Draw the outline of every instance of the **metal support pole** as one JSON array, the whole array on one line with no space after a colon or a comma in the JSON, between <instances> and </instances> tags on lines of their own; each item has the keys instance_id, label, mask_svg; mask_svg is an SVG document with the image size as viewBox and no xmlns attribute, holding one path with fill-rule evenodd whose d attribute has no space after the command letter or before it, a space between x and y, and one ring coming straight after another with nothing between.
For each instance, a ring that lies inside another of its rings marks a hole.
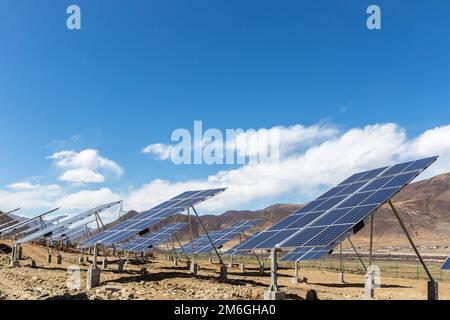
<instances>
[{"instance_id":1,"label":"metal support pole","mask_svg":"<svg viewBox=\"0 0 450 320\"><path fill-rule=\"evenodd\" d=\"M272 249L271 252L271 284L269 288L269 291L273 291L277 292L278 291L277 274L278 265L277 260L277 249Z\"/></svg>"},{"instance_id":2,"label":"metal support pole","mask_svg":"<svg viewBox=\"0 0 450 320\"><path fill-rule=\"evenodd\" d=\"M252 252L254 255L260 267L263 267L263 264L259 258L257 254L253 249ZM245 238L247 242L248 238L244 232L242 234Z\"/></svg>"},{"instance_id":3,"label":"metal support pole","mask_svg":"<svg viewBox=\"0 0 450 320\"><path fill-rule=\"evenodd\" d=\"M416 254L418 258L429 278L432 283L436 283L431 273L425 263L423 259L413 241L403 222L400 217L397 211L390 200L388 202L402 229Z\"/></svg>"},{"instance_id":4,"label":"metal support pole","mask_svg":"<svg viewBox=\"0 0 450 320\"><path fill-rule=\"evenodd\" d=\"M226 266L225 265L214 243L210 237L209 234L206 229L197 212L193 206L191 206L191 207L196 215L199 221L201 226L213 248L216 254L217 255L221 265L224 266Z\"/></svg>"},{"instance_id":5,"label":"metal support pole","mask_svg":"<svg viewBox=\"0 0 450 320\"><path fill-rule=\"evenodd\" d=\"M195 264L195 250L194 246L193 235L192 220L190 214L190 210L188 206L187 211L188 215L188 219L190 230L190 237L192 253L192 263Z\"/></svg>"},{"instance_id":6,"label":"metal support pole","mask_svg":"<svg viewBox=\"0 0 450 320\"><path fill-rule=\"evenodd\" d=\"M180 241L177 235L176 234L172 234L176 237L175 238L177 241L182 251L185 255L188 261L190 261L189 257L185 250L184 251L184 247L182 246Z\"/></svg>"},{"instance_id":7,"label":"metal support pole","mask_svg":"<svg viewBox=\"0 0 450 320\"><path fill-rule=\"evenodd\" d=\"M264 292L264 299L267 300L281 300L285 298L285 293L280 291L279 290L277 280L277 270L278 266L277 259L277 253L278 249L274 248L272 249L271 250L271 283L267 291Z\"/></svg>"},{"instance_id":8,"label":"metal support pole","mask_svg":"<svg viewBox=\"0 0 450 320\"><path fill-rule=\"evenodd\" d=\"M373 239L374 221L374 212L371 216L370 229L370 241L369 258L369 266L373 265L372 264L373 245Z\"/></svg>"},{"instance_id":9,"label":"metal support pole","mask_svg":"<svg viewBox=\"0 0 450 320\"><path fill-rule=\"evenodd\" d=\"M93 265L93 269L97 269L97 257L98 251L97 244L95 244L94 247L94 251L93 262L92 267Z\"/></svg>"},{"instance_id":10,"label":"metal support pole","mask_svg":"<svg viewBox=\"0 0 450 320\"><path fill-rule=\"evenodd\" d=\"M350 238L347 238L351 245L359 260L363 267L366 272L367 272L367 268L364 263L361 257L357 251Z\"/></svg>"}]
</instances>

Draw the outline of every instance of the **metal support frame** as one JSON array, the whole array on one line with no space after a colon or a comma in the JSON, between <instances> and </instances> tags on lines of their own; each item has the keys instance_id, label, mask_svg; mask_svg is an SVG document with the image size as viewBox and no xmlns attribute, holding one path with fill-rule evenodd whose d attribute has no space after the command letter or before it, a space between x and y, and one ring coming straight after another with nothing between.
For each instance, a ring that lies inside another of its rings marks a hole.
<instances>
[{"instance_id":1,"label":"metal support frame","mask_svg":"<svg viewBox=\"0 0 450 320\"><path fill-rule=\"evenodd\" d=\"M278 292L278 284L277 280L278 280L277 272L278 268L277 255L278 249L274 249L276 248L272 249L271 250L271 283L269 287L269 291L276 292Z\"/></svg>"},{"instance_id":2,"label":"metal support frame","mask_svg":"<svg viewBox=\"0 0 450 320\"><path fill-rule=\"evenodd\" d=\"M435 283L436 283L431 273L425 263L417 248L412 239L404 224L397 211L390 200L389 199L388 203L399 223L408 240L410 243L418 258L429 278L430 282Z\"/></svg>"},{"instance_id":3,"label":"metal support frame","mask_svg":"<svg viewBox=\"0 0 450 320\"><path fill-rule=\"evenodd\" d=\"M276 248L272 248L274 249L271 249L271 283L267 291L264 292L264 299L267 300L281 300L285 298L285 293L281 291L279 291L277 279L277 271L278 267L277 256L277 252L280 250Z\"/></svg>"},{"instance_id":4,"label":"metal support frame","mask_svg":"<svg viewBox=\"0 0 450 320\"><path fill-rule=\"evenodd\" d=\"M201 226L213 248L215 252L218 257L219 261L222 266L226 266L225 265L216 247L204 225L197 212L193 206L191 206L192 209L196 215Z\"/></svg>"},{"instance_id":5,"label":"metal support frame","mask_svg":"<svg viewBox=\"0 0 450 320\"><path fill-rule=\"evenodd\" d=\"M179 245L182 251L186 257L189 262L190 262L189 256L184 249L184 248L181 243L177 235L175 233L173 234Z\"/></svg>"},{"instance_id":6,"label":"metal support frame","mask_svg":"<svg viewBox=\"0 0 450 320\"><path fill-rule=\"evenodd\" d=\"M188 206L187 211L187 213L189 225L190 231L190 237L192 257L192 263L195 264L195 251L194 244L193 233L192 220L190 214L190 210Z\"/></svg>"},{"instance_id":7,"label":"metal support frame","mask_svg":"<svg viewBox=\"0 0 450 320\"><path fill-rule=\"evenodd\" d=\"M258 263L260 267L263 267L263 264L255 251L256 250L252 250L252 252L257 260ZM242 234L247 242L248 238L244 232L242 232Z\"/></svg>"},{"instance_id":8,"label":"metal support frame","mask_svg":"<svg viewBox=\"0 0 450 320\"><path fill-rule=\"evenodd\" d=\"M365 271L367 272L367 268L358 252L355 247L353 243L350 238L347 238L353 249L357 256Z\"/></svg>"}]
</instances>

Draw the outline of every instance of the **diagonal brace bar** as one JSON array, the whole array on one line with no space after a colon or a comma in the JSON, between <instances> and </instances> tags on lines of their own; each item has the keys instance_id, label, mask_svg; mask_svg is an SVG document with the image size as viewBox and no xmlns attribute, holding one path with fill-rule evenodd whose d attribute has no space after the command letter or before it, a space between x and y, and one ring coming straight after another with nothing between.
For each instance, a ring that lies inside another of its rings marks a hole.
<instances>
[{"instance_id":1,"label":"diagonal brace bar","mask_svg":"<svg viewBox=\"0 0 450 320\"><path fill-rule=\"evenodd\" d=\"M209 235L209 234L206 229L204 225L197 212L193 206L191 206L191 207L196 215L207 237L209 241L213 247L215 252L219 259L221 265L224 266L226 266L225 265L215 245Z\"/></svg>"},{"instance_id":2,"label":"diagonal brace bar","mask_svg":"<svg viewBox=\"0 0 450 320\"><path fill-rule=\"evenodd\" d=\"M418 258L429 278L432 283L436 283L431 273L427 267L423 259L413 241L404 224L399 215L397 211L390 200L389 199L388 203L397 219L407 238L413 248Z\"/></svg>"}]
</instances>

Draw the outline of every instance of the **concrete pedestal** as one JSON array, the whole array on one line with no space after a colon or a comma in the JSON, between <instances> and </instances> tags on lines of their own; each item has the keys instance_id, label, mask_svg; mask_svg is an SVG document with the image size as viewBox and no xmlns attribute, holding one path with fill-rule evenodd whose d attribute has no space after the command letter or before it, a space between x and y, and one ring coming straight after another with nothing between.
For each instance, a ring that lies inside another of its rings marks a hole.
<instances>
[{"instance_id":1,"label":"concrete pedestal","mask_svg":"<svg viewBox=\"0 0 450 320\"><path fill-rule=\"evenodd\" d=\"M191 263L190 267L190 271L193 275L197 275L198 271L198 264L196 263Z\"/></svg>"},{"instance_id":2,"label":"concrete pedestal","mask_svg":"<svg viewBox=\"0 0 450 320\"><path fill-rule=\"evenodd\" d=\"M62 264L62 257L59 253L57 256L57 264L60 265Z\"/></svg>"},{"instance_id":3,"label":"concrete pedestal","mask_svg":"<svg viewBox=\"0 0 450 320\"><path fill-rule=\"evenodd\" d=\"M87 281L86 288L89 290L100 285L100 269L96 268L93 268L92 266L90 267L89 267L87 275Z\"/></svg>"},{"instance_id":4,"label":"concrete pedestal","mask_svg":"<svg viewBox=\"0 0 450 320\"><path fill-rule=\"evenodd\" d=\"M19 246L17 252L17 258L18 260L22 259L23 255L23 250L21 246Z\"/></svg>"},{"instance_id":5,"label":"concrete pedestal","mask_svg":"<svg viewBox=\"0 0 450 320\"><path fill-rule=\"evenodd\" d=\"M173 265L174 267L178 267L178 259L174 259L173 261Z\"/></svg>"},{"instance_id":6,"label":"concrete pedestal","mask_svg":"<svg viewBox=\"0 0 450 320\"><path fill-rule=\"evenodd\" d=\"M35 260L31 260L30 267L32 268L36 268L36 264Z\"/></svg>"},{"instance_id":7,"label":"concrete pedestal","mask_svg":"<svg viewBox=\"0 0 450 320\"><path fill-rule=\"evenodd\" d=\"M427 281L427 286L428 300L439 300L438 291L438 282Z\"/></svg>"},{"instance_id":8,"label":"concrete pedestal","mask_svg":"<svg viewBox=\"0 0 450 320\"><path fill-rule=\"evenodd\" d=\"M48 254L47 257L47 263L51 263L52 259L52 258L51 254Z\"/></svg>"},{"instance_id":9,"label":"concrete pedestal","mask_svg":"<svg viewBox=\"0 0 450 320\"><path fill-rule=\"evenodd\" d=\"M11 260L10 262L10 266L12 267L16 267L20 266L20 264L18 260Z\"/></svg>"},{"instance_id":10,"label":"concrete pedestal","mask_svg":"<svg viewBox=\"0 0 450 320\"><path fill-rule=\"evenodd\" d=\"M212 264L212 259L210 256L208 259L208 263L211 264Z\"/></svg>"},{"instance_id":11,"label":"concrete pedestal","mask_svg":"<svg viewBox=\"0 0 450 320\"><path fill-rule=\"evenodd\" d=\"M221 265L220 270L220 274L219 278L222 280L225 280L227 277L227 266L223 265Z\"/></svg>"},{"instance_id":12,"label":"concrete pedestal","mask_svg":"<svg viewBox=\"0 0 450 320\"><path fill-rule=\"evenodd\" d=\"M297 284L301 283L302 282L300 278L296 277L293 277L291 280L292 283Z\"/></svg>"},{"instance_id":13,"label":"concrete pedestal","mask_svg":"<svg viewBox=\"0 0 450 320\"><path fill-rule=\"evenodd\" d=\"M108 267L108 260L105 258L104 258L102 263L102 267L103 269L107 269Z\"/></svg>"},{"instance_id":14,"label":"concrete pedestal","mask_svg":"<svg viewBox=\"0 0 450 320\"><path fill-rule=\"evenodd\" d=\"M190 270L191 264L192 263L188 260L187 262L186 260L186 269L189 270Z\"/></svg>"},{"instance_id":15,"label":"concrete pedestal","mask_svg":"<svg viewBox=\"0 0 450 320\"><path fill-rule=\"evenodd\" d=\"M279 291L265 291L264 294L264 300L284 300L285 298L285 292Z\"/></svg>"},{"instance_id":16,"label":"concrete pedestal","mask_svg":"<svg viewBox=\"0 0 450 320\"><path fill-rule=\"evenodd\" d=\"M124 260L120 259L117 262L117 271L119 272L123 272L124 270Z\"/></svg>"},{"instance_id":17,"label":"concrete pedestal","mask_svg":"<svg viewBox=\"0 0 450 320\"><path fill-rule=\"evenodd\" d=\"M259 272L260 274L264 274L265 270L264 264L263 264L259 266Z\"/></svg>"},{"instance_id":18,"label":"concrete pedestal","mask_svg":"<svg viewBox=\"0 0 450 320\"><path fill-rule=\"evenodd\" d=\"M364 291L365 297L366 299L370 299L374 298L374 286L375 288L374 281L374 275L371 273L367 273L365 276L365 284Z\"/></svg>"},{"instance_id":19,"label":"concrete pedestal","mask_svg":"<svg viewBox=\"0 0 450 320\"><path fill-rule=\"evenodd\" d=\"M241 272L245 272L245 265L244 264L240 264L240 270Z\"/></svg>"},{"instance_id":20,"label":"concrete pedestal","mask_svg":"<svg viewBox=\"0 0 450 320\"><path fill-rule=\"evenodd\" d=\"M84 263L84 257L85 256L81 255L79 257L79 263Z\"/></svg>"},{"instance_id":21,"label":"concrete pedestal","mask_svg":"<svg viewBox=\"0 0 450 320\"><path fill-rule=\"evenodd\" d=\"M340 284L344 283L344 273L340 272L339 274L338 272L338 283L342 283Z\"/></svg>"}]
</instances>

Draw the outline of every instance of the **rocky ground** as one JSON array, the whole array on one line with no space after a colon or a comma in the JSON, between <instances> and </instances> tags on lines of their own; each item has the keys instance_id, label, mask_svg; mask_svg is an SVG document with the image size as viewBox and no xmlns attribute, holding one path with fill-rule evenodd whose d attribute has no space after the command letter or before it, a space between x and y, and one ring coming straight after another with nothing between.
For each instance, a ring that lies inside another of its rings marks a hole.
<instances>
[{"instance_id":1,"label":"rocky ground","mask_svg":"<svg viewBox=\"0 0 450 320\"><path fill-rule=\"evenodd\" d=\"M223 282L217 279L219 266L205 261L200 262L199 276L193 277L185 267L185 262L180 262L179 267L173 267L173 262L160 258L144 263L128 264L123 273L118 273L114 258L110 258L110 265L101 274L101 286L90 290L86 290L86 273L89 263L78 264L78 253L62 252L63 262L60 266L56 264L56 252L53 252L53 264L46 263L46 247L29 244L23 246L24 257L20 262L21 266L13 268L9 266L9 254L0 254L0 299L98 299L102 300L157 299L230 299L234 300L249 299L260 299L270 282L270 272L261 277L254 266L243 272L237 267L229 269L229 279ZM301 270L301 277L307 279L307 283L295 284L291 282L293 270L282 269L280 273L279 284L282 290L286 292L288 299L304 299L309 288L316 290L319 299L363 299L363 275L345 275L346 284L338 284L336 273L317 270ZM376 299L426 299L426 281L404 279L382 278L382 287L376 290ZM440 299L450 299L450 283L439 283ZM67 270L80 267L80 288L71 288L78 278ZM36 262L36 268L30 268L32 257ZM144 267L148 272L143 272Z\"/></svg>"}]
</instances>

